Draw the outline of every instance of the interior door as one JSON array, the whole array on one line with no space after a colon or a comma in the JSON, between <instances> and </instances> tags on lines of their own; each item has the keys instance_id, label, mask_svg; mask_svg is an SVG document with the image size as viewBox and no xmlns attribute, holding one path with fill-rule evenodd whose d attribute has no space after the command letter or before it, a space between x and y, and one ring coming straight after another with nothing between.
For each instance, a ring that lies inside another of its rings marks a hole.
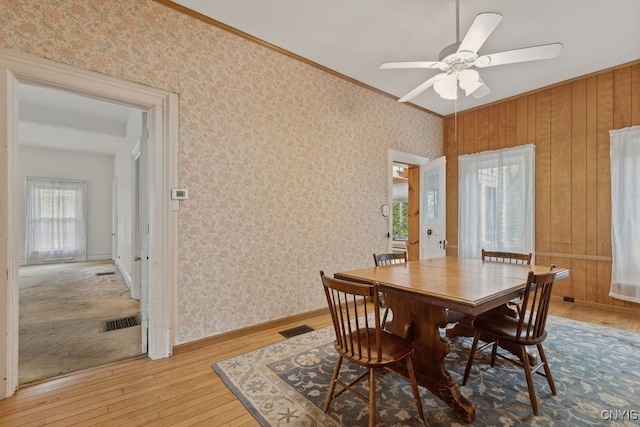
<instances>
[{"instance_id":1,"label":"interior door","mask_svg":"<svg viewBox=\"0 0 640 427\"><path fill-rule=\"evenodd\" d=\"M443 156L420 166L420 259L436 258L446 256L446 158Z\"/></svg>"}]
</instances>

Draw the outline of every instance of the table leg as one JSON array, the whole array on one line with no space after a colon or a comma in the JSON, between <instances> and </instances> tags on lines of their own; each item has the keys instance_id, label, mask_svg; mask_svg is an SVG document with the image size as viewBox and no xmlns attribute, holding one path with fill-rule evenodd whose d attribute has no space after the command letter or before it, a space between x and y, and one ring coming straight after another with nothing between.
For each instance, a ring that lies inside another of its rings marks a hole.
<instances>
[{"instance_id":1,"label":"table leg","mask_svg":"<svg viewBox=\"0 0 640 427\"><path fill-rule=\"evenodd\" d=\"M474 422L476 415L476 408L460 392L458 385L452 381L451 377L444 365L445 358L450 350L449 342L440 335L438 326L446 321L446 314L443 308L392 295L387 295L387 303L393 314L393 319L386 324L386 329L395 334L402 336L404 332L404 325L412 323L415 352L412 358L418 382L451 407L456 416L468 423Z\"/></svg>"}]
</instances>

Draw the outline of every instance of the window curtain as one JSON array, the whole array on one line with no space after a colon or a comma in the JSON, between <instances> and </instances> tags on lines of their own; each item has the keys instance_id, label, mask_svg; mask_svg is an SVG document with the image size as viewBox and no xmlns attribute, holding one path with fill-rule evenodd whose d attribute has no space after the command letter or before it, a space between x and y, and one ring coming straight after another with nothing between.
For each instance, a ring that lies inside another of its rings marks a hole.
<instances>
[{"instance_id":1,"label":"window curtain","mask_svg":"<svg viewBox=\"0 0 640 427\"><path fill-rule=\"evenodd\" d=\"M481 249L525 253L534 252L534 168L535 146L531 144L512 148L459 156L459 192L458 256L462 258L481 258Z\"/></svg>"},{"instance_id":2,"label":"window curtain","mask_svg":"<svg viewBox=\"0 0 640 427\"><path fill-rule=\"evenodd\" d=\"M640 151L640 125L628 128L610 131L611 187L611 198L612 210L611 214L612 244L612 277L611 288L609 296L623 300L640 303Z\"/></svg>"},{"instance_id":3,"label":"window curtain","mask_svg":"<svg viewBox=\"0 0 640 427\"><path fill-rule=\"evenodd\" d=\"M28 265L49 262L86 261L86 225L85 214L86 182L80 181L61 180L27 177L27 216L25 254Z\"/></svg>"}]
</instances>

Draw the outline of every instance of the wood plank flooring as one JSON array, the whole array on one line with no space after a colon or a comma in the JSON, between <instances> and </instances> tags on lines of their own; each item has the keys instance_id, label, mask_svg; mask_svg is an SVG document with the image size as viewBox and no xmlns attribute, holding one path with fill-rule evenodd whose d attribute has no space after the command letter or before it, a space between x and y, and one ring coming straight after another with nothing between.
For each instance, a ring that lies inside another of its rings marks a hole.
<instances>
[{"instance_id":1,"label":"wood plank flooring","mask_svg":"<svg viewBox=\"0 0 640 427\"><path fill-rule=\"evenodd\" d=\"M193 426L259 426L254 419L211 369L211 363L283 340L278 331L306 324L316 329L331 325L329 314L321 314L313 317L266 329L211 345L190 345L179 350L169 359L154 361L142 358L89 370L47 382L22 388L13 397L0 401L0 426ZM554 301L551 308L551 314L640 333L640 317Z\"/></svg>"}]
</instances>

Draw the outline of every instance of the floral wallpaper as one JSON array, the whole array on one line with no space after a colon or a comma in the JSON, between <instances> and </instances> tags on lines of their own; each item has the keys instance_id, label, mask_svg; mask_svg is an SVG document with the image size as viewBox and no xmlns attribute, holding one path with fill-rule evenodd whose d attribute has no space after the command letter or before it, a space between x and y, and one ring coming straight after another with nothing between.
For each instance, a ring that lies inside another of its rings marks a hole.
<instances>
[{"instance_id":1,"label":"floral wallpaper","mask_svg":"<svg viewBox=\"0 0 640 427\"><path fill-rule=\"evenodd\" d=\"M190 199L182 202L179 217L179 275L177 287L177 345L325 306L318 271L323 268L327 273L372 265L371 253L387 250L386 221L379 212L387 197L387 148L434 158L442 155L442 120L329 74L294 59L149 0L0 0L0 46L123 79L175 92L180 96L179 186L189 189Z\"/></svg>"}]
</instances>

